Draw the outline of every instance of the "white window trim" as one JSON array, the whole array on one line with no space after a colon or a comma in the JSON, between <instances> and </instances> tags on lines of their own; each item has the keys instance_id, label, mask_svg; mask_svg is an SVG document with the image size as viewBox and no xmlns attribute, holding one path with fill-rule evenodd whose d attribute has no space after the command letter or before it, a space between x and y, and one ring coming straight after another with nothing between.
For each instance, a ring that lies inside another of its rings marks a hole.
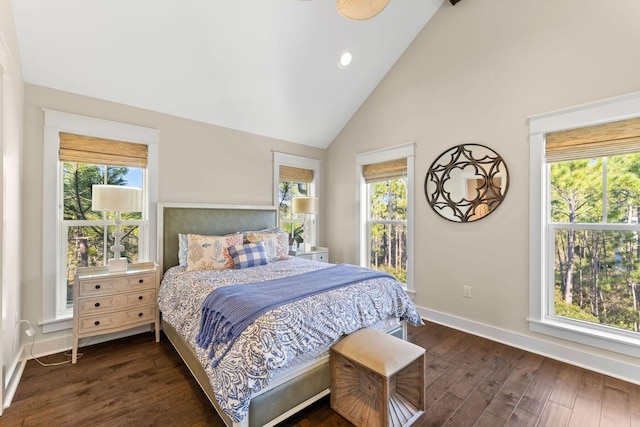
<instances>
[{"instance_id":1,"label":"white window trim","mask_svg":"<svg viewBox=\"0 0 640 427\"><path fill-rule=\"evenodd\" d=\"M60 172L59 151L59 133L64 132L128 142L144 144L148 147L146 172L143 179L147 190L147 200L142 201L147 205L145 230L144 234L147 238L145 254L140 254L140 261L148 261L157 251L156 227L157 219L159 144L159 130L73 114L44 109L43 215L42 290L42 325L44 333L72 328L71 314L60 315L56 309L58 287L57 282L60 251L58 247L60 240L58 225L61 219L62 210L58 203L61 192L59 176Z\"/></svg>"},{"instance_id":2,"label":"white window trim","mask_svg":"<svg viewBox=\"0 0 640 427\"><path fill-rule=\"evenodd\" d=\"M406 158L407 162L407 274L406 292L413 298L415 294L414 279L414 225L415 221L414 214L415 164L415 143L410 143L363 153L356 154L356 173L357 191L356 198L359 208L357 214L356 253L356 258L361 266L368 266L368 252L362 248L367 248L367 213L368 209L367 190L367 185L363 176L363 169L364 165L377 163Z\"/></svg>"},{"instance_id":3,"label":"white window trim","mask_svg":"<svg viewBox=\"0 0 640 427\"><path fill-rule=\"evenodd\" d=\"M640 116L640 91L622 96L535 116L529 117L530 173L530 303L528 322L531 331L549 335L559 338L640 358L640 340L637 335L601 325L595 325L556 316L548 311L554 298L546 285L550 273L548 270L553 254L549 254L549 229L544 225L549 223L548 192L545 187L549 170L545 158L545 135L551 132L584 127L634 118Z\"/></svg>"},{"instance_id":4,"label":"white window trim","mask_svg":"<svg viewBox=\"0 0 640 427\"><path fill-rule=\"evenodd\" d=\"M277 209L278 215L278 224L280 223L278 198L279 200L279 169L281 165L311 170L313 171L314 175L313 181L309 187L309 197L319 197L320 193L320 160L273 151L273 206ZM318 219L319 213L316 217L312 219L313 227L311 234L311 245L316 247L319 233ZM322 207L322 200L319 200L320 207Z\"/></svg>"}]
</instances>

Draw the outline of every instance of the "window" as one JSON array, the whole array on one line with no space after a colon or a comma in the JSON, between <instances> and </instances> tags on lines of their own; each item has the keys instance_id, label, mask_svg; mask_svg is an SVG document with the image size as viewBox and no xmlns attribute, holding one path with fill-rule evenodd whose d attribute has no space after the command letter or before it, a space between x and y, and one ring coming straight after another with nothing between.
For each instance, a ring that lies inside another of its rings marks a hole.
<instances>
[{"instance_id":1,"label":"window","mask_svg":"<svg viewBox=\"0 0 640 427\"><path fill-rule=\"evenodd\" d=\"M275 198L279 211L279 224L281 229L289 233L291 245L295 239L298 245L302 242L304 218L299 214L293 214L291 207L292 199L296 197L317 197L319 193L319 160L274 152L274 180ZM305 231L304 235L315 247L317 240L318 229L316 221L312 219L309 223L312 224L311 230Z\"/></svg>"},{"instance_id":2,"label":"window","mask_svg":"<svg viewBox=\"0 0 640 427\"><path fill-rule=\"evenodd\" d=\"M72 311L71 286L75 267L85 265L100 265L112 254L110 249L114 226L112 213L92 212L91 207L91 184L102 183L143 187L143 212L123 214L123 230L129 235L124 239L125 255L132 262L153 260L156 252L156 237L155 208L157 193L158 131L137 126L45 110L43 186L43 329L45 333L70 328ZM146 159L136 158L136 153L145 153Z\"/></svg>"},{"instance_id":3,"label":"window","mask_svg":"<svg viewBox=\"0 0 640 427\"><path fill-rule=\"evenodd\" d=\"M295 240L299 246L303 241L303 231L304 219L302 215L293 213L292 208L292 199L298 197L307 197L311 196L311 192L313 179L313 171L289 166L280 165L279 170L279 194L278 198L279 214L279 222L281 230L288 232L290 237L290 245Z\"/></svg>"},{"instance_id":4,"label":"window","mask_svg":"<svg viewBox=\"0 0 640 427\"><path fill-rule=\"evenodd\" d=\"M60 132L60 155L62 188L59 203L63 208L61 227L61 246L66 248L66 254L62 256L61 272L65 276L60 282L66 282L66 294L61 294L67 300L59 302L59 308L72 308L74 275L77 267L104 266L112 254L110 250L115 229L113 212L97 212L92 210L92 186L98 184L118 185L142 188L144 195L147 158L147 145L100 139ZM120 243L124 246L124 255L130 263L138 262L141 254L146 259L146 245L148 240L144 235L144 222L142 218L147 216L147 210L144 206L142 212L125 212L121 213L123 236Z\"/></svg>"},{"instance_id":5,"label":"window","mask_svg":"<svg viewBox=\"0 0 640 427\"><path fill-rule=\"evenodd\" d=\"M640 344L640 250L638 217L640 206L640 118L629 117L640 112L640 97L635 95L531 119L531 284L530 326L532 330L625 354L637 355Z\"/></svg>"},{"instance_id":6,"label":"window","mask_svg":"<svg viewBox=\"0 0 640 427\"><path fill-rule=\"evenodd\" d=\"M412 197L414 185L413 174L414 145L410 144L373 152L359 154L356 160L359 180L360 218L358 246L360 265L366 266L390 273L405 284L408 292L413 294L413 208Z\"/></svg>"},{"instance_id":7,"label":"window","mask_svg":"<svg viewBox=\"0 0 640 427\"><path fill-rule=\"evenodd\" d=\"M407 283L407 189L406 158L387 162L365 165L363 169L363 175L367 186L367 230L369 267L391 274L399 281L403 283Z\"/></svg>"}]
</instances>

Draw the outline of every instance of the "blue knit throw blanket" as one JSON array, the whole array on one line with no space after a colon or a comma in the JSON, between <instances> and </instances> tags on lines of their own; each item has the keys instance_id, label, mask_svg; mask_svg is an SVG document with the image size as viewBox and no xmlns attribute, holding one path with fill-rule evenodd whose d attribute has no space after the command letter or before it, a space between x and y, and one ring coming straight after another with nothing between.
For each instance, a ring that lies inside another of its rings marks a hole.
<instances>
[{"instance_id":1,"label":"blue knit throw blanket","mask_svg":"<svg viewBox=\"0 0 640 427\"><path fill-rule=\"evenodd\" d=\"M255 320L268 311L290 302L333 289L376 277L393 277L383 272L347 264L337 265L293 276L259 282L221 287L214 290L208 295L202 306L202 315L199 332L196 337L197 344L205 349L213 342L209 355L212 360L212 366L216 367L221 360L244 330ZM214 347L219 344L225 345L217 355L214 354Z\"/></svg>"}]
</instances>

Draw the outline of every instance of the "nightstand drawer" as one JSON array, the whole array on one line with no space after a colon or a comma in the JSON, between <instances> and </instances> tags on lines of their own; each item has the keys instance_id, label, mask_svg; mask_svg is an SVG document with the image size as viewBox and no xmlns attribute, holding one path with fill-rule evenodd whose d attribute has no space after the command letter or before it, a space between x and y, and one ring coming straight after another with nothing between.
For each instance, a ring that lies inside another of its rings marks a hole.
<instances>
[{"instance_id":1,"label":"nightstand drawer","mask_svg":"<svg viewBox=\"0 0 640 427\"><path fill-rule=\"evenodd\" d=\"M81 316L92 315L108 311L112 311L150 304L155 302L156 297L156 293L155 289L144 289L137 292L125 293L94 297L79 300L78 315Z\"/></svg>"},{"instance_id":2,"label":"nightstand drawer","mask_svg":"<svg viewBox=\"0 0 640 427\"><path fill-rule=\"evenodd\" d=\"M320 252L322 253L317 253L312 255L310 259L316 261L324 262L328 262L328 254L325 252Z\"/></svg>"},{"instance_id":3,"label":"nightstand drawer","mask_svg":"<svg viewBox=\"0 0 640 427\"><path fill-rule=\"evenodd\" d=\"M136 324L143 324L150 323L155 321L156 309L155 305L148 306L100 315L90 316L79 319L79 334L83 334L105 330L114 329Z\"/></svg>"},{"instance_id":4,"label":"nightstand drawer","mask_svg":"<svg viewBox=\"0 0 640 427\"><path fill-rule=\"evenodd\" d=\"M293 255L302 258L320 262L329 262L329 252L328 248L320 247L315 247L309 252L290 252L290 255Z\"/></svg>"},{"instance_id":5,"label":"nightstand drawer","mask_svg":"<svg viewBox=\"0 0 640 427\"><path fill-rule=\"evenodd\" d=\"M79 296L82 297L94 295L107 294L107 293L124 291L147 288L156 286L155 281L155 275L153 274L142 275L138 275L131 277L118 277L99 279L94 279L82 280L79 284Z\"/></svg>"}]
</instances>

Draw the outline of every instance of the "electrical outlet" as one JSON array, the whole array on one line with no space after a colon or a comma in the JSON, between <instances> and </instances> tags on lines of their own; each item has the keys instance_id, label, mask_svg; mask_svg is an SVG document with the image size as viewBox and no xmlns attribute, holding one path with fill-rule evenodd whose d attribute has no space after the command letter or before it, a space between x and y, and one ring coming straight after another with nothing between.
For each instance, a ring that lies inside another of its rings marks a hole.
<instances>
[{"instance_id":1,"label":"electrical outlet","mask_svg":"<svg viewBox=\"0 0 640 427\"><path fill-rule=\"evenodd\" d=\"M18 320L17 323L18 325L22 323L25 323L29 326L24 330L25 334L29 337L33 337L36 333L36 332L28 320Z\"/></svg>"},{"instance_id":2,"label":"electrical outlet","mask_svg":"<svg viewBox=\"0 0 640 427\"><path fill-rule=\"evenodd\" d=\"M471 286L464 286L463 291L463 296L466 298L471 298Z\"/></svg>"}]
</instances>

